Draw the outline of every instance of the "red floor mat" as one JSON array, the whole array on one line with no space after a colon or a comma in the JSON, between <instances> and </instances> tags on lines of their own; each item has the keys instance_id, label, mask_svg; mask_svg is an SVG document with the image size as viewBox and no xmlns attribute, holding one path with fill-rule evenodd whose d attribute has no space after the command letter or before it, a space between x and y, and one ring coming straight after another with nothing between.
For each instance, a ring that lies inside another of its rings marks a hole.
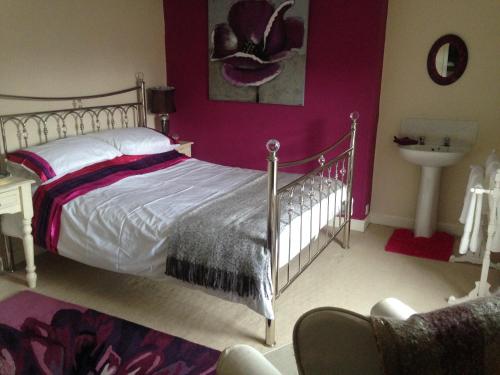
<instances>
[{"instance_id":1,"label":"red floor mat","mask_svg":"<svg viewBox=\"0 0 500 375\"><path fill-rule=\"evenodd\" d=\"M386 251L424 258L444 261L448 261L453 251L454 238L452 235L442 232L436 232L431 238L419 237L414 237L413 232L407 229L396 229L388 241L385 248Z\"/></svg>"}]
</instances>

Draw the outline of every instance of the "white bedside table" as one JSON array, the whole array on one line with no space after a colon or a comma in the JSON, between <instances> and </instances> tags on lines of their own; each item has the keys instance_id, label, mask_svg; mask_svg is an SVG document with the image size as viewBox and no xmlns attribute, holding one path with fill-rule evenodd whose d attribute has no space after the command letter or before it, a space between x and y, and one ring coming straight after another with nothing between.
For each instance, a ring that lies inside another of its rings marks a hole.
<instances>
[{"instance_id":1,"label":"white bedside table","mask_svg":"<svg viewBox=\"0 0 500 375\"><path fill-rule=\"evenodd\" d=\"M187 156L191 157L192 153L191 147L194 143L195 142L187 141L179 141L179 145L176 150L180 153L181 153Z\"/></svg>"},{"instance_id":2,"label":"white bedside table","mask_svg":"<svg viewBox=\"0 0 500 375\"><path fill-rule=\"evenodd\" d=\"M36 277L34 259L34 248L31 222L33 214L31 187L34 181L16 177L8 177L0 180L0 215L9 214L19 214L19 226L21 229L20 234L6 233L4 229L2 230L4 235L16 236L22 239L23 243L24 251L26 262L26 278L29 288L36 288ZM6 249L8 253L10 249Z\"/></svg>"}]
</instances>

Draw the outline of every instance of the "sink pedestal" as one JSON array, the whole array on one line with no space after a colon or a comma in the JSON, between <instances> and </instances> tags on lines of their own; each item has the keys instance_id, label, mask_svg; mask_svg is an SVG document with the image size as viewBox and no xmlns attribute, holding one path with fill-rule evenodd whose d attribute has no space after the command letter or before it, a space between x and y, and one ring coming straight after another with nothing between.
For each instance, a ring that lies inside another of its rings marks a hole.
<instances>
[{"instance_id":1,"label":"sink pedestal","mask_svg":"<svg viewBox=\"0 0 500 375\"><path fill-rule=\"evenodd\" d=\"M441 173L442 168L456 164L469 149L465 147L429 145L420 145L414 145L400 146L399 151L403 158L411 163L421 166L421 176L415 222L414 233L416 237L431 237L436 229L438 201L439 197L439 189Z\"/></svg>"},{"instance_id":2,"label":"sink pedestal","mask_svg":"<svg viewBox=\"0 0 500 375\"><path fill-rule=\"evenodd\" d=\"M420 186L419 190L417 208L416 212L414 233L416 237L431 237L436 229L440 179L441 173L441 167L422 166L421 171Z\"/></svg>"}]
</instances>

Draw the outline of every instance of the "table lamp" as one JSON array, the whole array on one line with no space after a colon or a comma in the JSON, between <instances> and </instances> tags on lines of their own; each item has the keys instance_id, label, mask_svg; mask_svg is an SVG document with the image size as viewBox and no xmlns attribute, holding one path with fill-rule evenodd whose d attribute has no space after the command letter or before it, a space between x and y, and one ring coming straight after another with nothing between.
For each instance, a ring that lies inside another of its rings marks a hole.
<instances>
[{"instance_id":1,"label":"table lamp","mask_svg":"<svg viewBox=\"0 0 500 375\"><path fill-rule=\"evenodd\" d=\"M150 106L150 111L151 113L159 115L160 121L161 123L162 133L168 135L169 129L169 114L176 112L175 99L175 88L168 86L161 86L159 87L153 87L149 89L150 97L148 101Z\"/></svg>"}]
</instances>

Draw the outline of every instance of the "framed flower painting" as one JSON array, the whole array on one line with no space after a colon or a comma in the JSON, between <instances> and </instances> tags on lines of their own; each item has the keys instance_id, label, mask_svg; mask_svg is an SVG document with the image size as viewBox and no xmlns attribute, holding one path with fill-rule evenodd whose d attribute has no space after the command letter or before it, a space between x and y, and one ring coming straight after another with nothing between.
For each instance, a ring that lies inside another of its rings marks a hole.
<instances>
[{"instance_id":1,"label":"framed flower painting","mask_svg":"<svg viewBox=\"0 0 500 375\"><path fill-rule=\"evenodd\" d=\"M213 100L222 100L293 105L304 105L305 72L307 43L307 35L309 0L208 0L209 10L209 98Z\"/></svg>"}]
</instances>

